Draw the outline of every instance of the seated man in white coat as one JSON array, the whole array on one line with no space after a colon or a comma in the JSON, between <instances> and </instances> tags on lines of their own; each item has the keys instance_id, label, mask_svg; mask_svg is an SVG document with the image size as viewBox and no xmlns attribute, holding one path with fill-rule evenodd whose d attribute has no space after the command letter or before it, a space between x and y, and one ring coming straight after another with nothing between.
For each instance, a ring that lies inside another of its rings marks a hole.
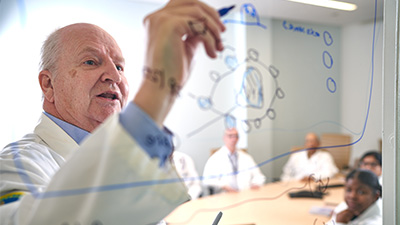
<instances>
[{"instance_id":1,"label":"seated man in white coat","mask_svg":"<svg viewBox=\"0 0 400 225\"><path fill-rule=\"evenodd\" d=\"M247 153L242 150L237 149L236 145L239 139L238 131L234 128L230 129L226 129L223 139L225 145L215 152L208 160L205 166L203 176L203 184L217 193L220 192L237 192L246 189L258 189L265 181L265 177L262 173L252 157Z\"/></svg>"},{"instance_id":2,"label":"seated man in white coat","mask_svg":"<svg viewBox=\"0 0 400 225\"><path fill-rule=\"evenodd\" d=\"M193 160L189 155L183 152L175 151L174 150L172 158L178 175L184 180L185 184L188 189L188 194L190 195L191 199L195 199L199 198L202 194L202 188L200 179Z\"/></svg>"},{"instance_id":3,"label":"seated man in white coat","mask_svg":"<svg viewBox=\"0 0 400 225\"><path fill-rule=\"evenodd\" d=\"M302 181L308 181L311 175L315 179L325 179L329 177L333 177L339 171L335 164L333 159L331 155L327 152L319 149L320 143L318 136L314 133L308 133L305 138L305 146L304 150L291 154L289 160L285 165L283 169L283 173L280 180L285 181L297 180Z\"/></svg>"},{"instance_id":4,"label":"seated man in white coat","mask_svg":"<svg viewBox=\"0 0 400 225\"><path fill-rule=\"evenodd\" d=\"M170 134L162 125L181 87L185 84L195 48L202 42L209 57L216 57L216 52L223 50L219 33L225 29L216 11L198 0L188 1L171 1L163 8L146 17L144 21L147 32L147 48L144 64L144 78L135 97L127 105L128 89L127 80L124 74L124 59L121 51L114 39L101 28L91 24L73 24L57 30L49 36L43 46L41 68L39 75L39 81L43 94L43 113L37 126L32 134L28 134L21 140L5 147L0 154L0 225L85 224L154 224L159 222L175 208L189 199L186 189L168 160L173 148ZM197 32L189 25L198 20L199 26L203 26L205 32Z\"/></svg>"}]
</instances>

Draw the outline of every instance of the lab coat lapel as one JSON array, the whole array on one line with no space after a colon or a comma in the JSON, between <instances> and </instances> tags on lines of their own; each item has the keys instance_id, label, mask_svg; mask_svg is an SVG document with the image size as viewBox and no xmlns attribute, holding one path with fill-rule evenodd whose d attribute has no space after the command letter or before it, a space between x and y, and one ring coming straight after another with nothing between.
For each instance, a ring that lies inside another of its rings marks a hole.
<instances>
[{"instance_id":1,"label":"lab coat lapel","mask_svg":"<svg viewBox=\"0 0 400 225\"><path fill-rule=\"evenodd\" d=\"M41 117L38 124L33 132L36 134L43 140L45 144L65 159L67 159L72 152L80 146L62 129L49 118L44 114L42 113Z\"/></svg>"}]
</instances>

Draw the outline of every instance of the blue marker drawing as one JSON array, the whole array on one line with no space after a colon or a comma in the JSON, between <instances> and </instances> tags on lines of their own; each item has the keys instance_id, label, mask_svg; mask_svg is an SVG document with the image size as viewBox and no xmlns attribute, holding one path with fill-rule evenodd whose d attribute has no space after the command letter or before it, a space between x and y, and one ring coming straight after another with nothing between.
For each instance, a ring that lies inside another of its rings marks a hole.
<instances>
[{"instance_id":1,"label":"blue marker drawing","mask_svg":"<svg viewBox=\"0 0 400 225\"><path fill-rule=\"evenodd\" d=\"M264 99L262 81L262 76L260 72L257 68L253 67L250 67L244 72L241 88L239 92L236 96L236 101L237 105L244 107L261 108L263 107Z\"/></svg>"},{"instance_id":2,"label":"blue marker drawing","mask_svg":"<svg viewBox=\"0 0 400 225\"><path fill-rule=\"evenodd\" d=\"M224 20L223 21L224 24L228 23L232 23L245 25L252 26L259 26L265 29L267 28L265 25L261 24L259 16L254 5L253 5L249 3L245 3L247 4L243 4L240 10L240 13L241 19L239 20L228 19Z\"/></svg>"},{"instance_id":3,"label":"blue marker drawing","mask_svg":"<svg viewBox=\"0 0 400 225\"><path fill-rule=\"evenodd\" d=\"M320 37L320 33L312 28L307 28L307 30L304 26L298 25L292 25L294 24L287 22L285 19L282 23L282 26L285 30L290 31L301 33L311 36L316 37Z\"/></svg>"},{"instance_id":4,"label":"blue marker drawing","mask_svg":"<svg viewBox=\"0 0 400 225\"><path fill-rule=\"evenodd\" d=\"M11 144L13 152L13 159L15 166L18 170L19 175L22 180L33 197L38 198L50 198L66 196L73 196L82 194L93 193L130 188L166 184L174 182L181 182L181 179L151 180L108 185L87 188L56 191L39 192L27 173L21 160L18 147L14 144ZM375 48L376 20L377 8L376 10L377 1L375 0L375 13L372 37L372 46L371 67L372 65L368 100L365 119L360 137L353 142L345 145L325 146L319 147L325 149L351 146L361 141L364 136L369 116L371 104L373 83L374 78ZM284 98L284 93L277 83L277 79L279 76L279 70L273 66L266 66L253 57L258 55L257 51L250 48L249 53L250 57L246 58L253 64L259 65L256 67L267 71L269 76L275 81L276 93L270 103L270 107L276 98ZM239 63L231 58L228 62L235 62L228 66L233 67L225 74L218 75L214 73L215 84L232 74L239 67L245 65L244 63ZM268 115L275 116L275 112L272 108L268 108L262 117L243 121L245 124L250 126L252 122L256 126L260 124L262 119ZM309 149L302 149L297 151L290 151L276 156L262 162L255 166L260 167L281 158L300 151L306 151ZM225 121L232 125L234 121L238 120L229 113L239 106L234 106L222 115L227 117ZM212 106L210 110L212 110L213 105L212 98L208 99L210 100L200 101L199 106ZM212 177L201 177L190 178L199 180L210 179L221 175L216 175ZM221 116L217 114L215 118L209 121L210 124L221 119ZM254 169L255 167L252 167L236 173L239 173ZM234 175L234 173L229 174L221 174L224 176ZM214 89L210 96L212 97L215 91ZM251 82L257 81L257 79L252 79ZM253 89L256 92L262 89ZM336 84L332 78L331 80L332 83ZM335 88L331 90L336 90L336 85L334 85ZM237 206L236 204L231 206Z\"/></svg>"},{"instance_id":5,"label":"blue marker drawing","mask_svg":"<svg viewBox=\"0 0 400 225\"><path fill-rule=\"evenodd\" d=\"M324 51L323 54L323 62L326 68L331 69L333 65L333 59L331 55L328 51Z\"/></svg>"},{"instance_id":6,"label":"blue marker drawing","mask_svg":"<svg viewBox=\"0 0 400 225\"><path fill-rule=\"evenodd\" d=\"M331 46L333 42L333 39L331 35L328 31L324 31L323 35L325 43L327 46Z\"/></svg>"},{"instance_id":7,"label":"blue marker drawing","mask_svg":"<svg viewBox=\"0 0 400 225\"><path fill-rule=\"evenodd\" d=\"M326 85L329 91L332 93L336 92L336 83L334 79L330 77L327 79Z\"/></svg>"},{"instance_id":8,"label":"blue marker drawing","mask_svg":"<svg viewBox=\"0 0 400 225\"><path fill-rule=\"evenodd\" d=\"M224 120L225 128L232 128L238 125L246 132L250 132L253 127L260 129L262 122L266 117L271 120L275 119L276 115L273 105L276 99L284 99L285 93L278 83L279 71L276 67L264 65L259 59L259 54L257 50L253 49L248 49L247 57L244 62L238 63L234 48L227 45L223 53L227 55L221 60L226 64L228 71L220 74L216 71L210 71L210 78L214 83L208 96L203 95L196 98L200 109L210 111L218 115L202 126L190 132L187 136L190 137L198 133L219 120ZM243 111L251 111L252 118L241 117ZM274 84L275 90L266 90L265 86L270 83ZM266 99L266 93L272 93L270 99ZM193 93L189 95L195 99L196 97ZM225 93L225 90L230 90L230 93Z\"/></svg>"}]
</instances>

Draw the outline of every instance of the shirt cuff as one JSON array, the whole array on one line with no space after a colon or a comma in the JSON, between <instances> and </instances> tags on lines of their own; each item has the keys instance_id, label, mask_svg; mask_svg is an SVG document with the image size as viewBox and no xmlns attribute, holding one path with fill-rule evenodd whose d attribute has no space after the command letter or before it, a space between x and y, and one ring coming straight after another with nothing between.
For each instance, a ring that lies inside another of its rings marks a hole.
<instances>
[{"instance_id":1,"label":"shirt cuff","mask_svg":"<svg viewBox=\"0 0 400 225\"><path fill-rule=\"evenodd\" d=\"M146 151L151 158L156 158L157 156L160 160L160 167L164 166L165 162L171 154L173 150L172 137L172 133L164 127L162 131L151 118L134 103L130 102L124 110L120 113L119 118L121 124L139 145L140 147Z\"/></svg>"}]
</instances>

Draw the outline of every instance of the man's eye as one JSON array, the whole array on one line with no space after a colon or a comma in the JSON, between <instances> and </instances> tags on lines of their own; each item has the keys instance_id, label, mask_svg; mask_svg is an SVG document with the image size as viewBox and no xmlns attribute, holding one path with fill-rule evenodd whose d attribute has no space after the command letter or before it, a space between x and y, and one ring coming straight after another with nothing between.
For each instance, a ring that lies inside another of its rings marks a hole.
<instances>
[{"instance_id":1,"label":"man's eye","mask_svg":"<svg viewBox=\"0 0 400 225\"><path fill-rule=\"evenodd\" d=\"M89 65L96 65L95 61L93 60L88 60L84 62L84 64Z\"/></svg>"},{"instance_id":2,"label":"man's eye","mask_svg":"<svg viewBox=\"0 0 400 225\"><path fill-rule=\"evenodd\" d=\"M119 71L123 71L123 67L121 66L116 65L116 69Z\"/></svg>"}]
</instances>

